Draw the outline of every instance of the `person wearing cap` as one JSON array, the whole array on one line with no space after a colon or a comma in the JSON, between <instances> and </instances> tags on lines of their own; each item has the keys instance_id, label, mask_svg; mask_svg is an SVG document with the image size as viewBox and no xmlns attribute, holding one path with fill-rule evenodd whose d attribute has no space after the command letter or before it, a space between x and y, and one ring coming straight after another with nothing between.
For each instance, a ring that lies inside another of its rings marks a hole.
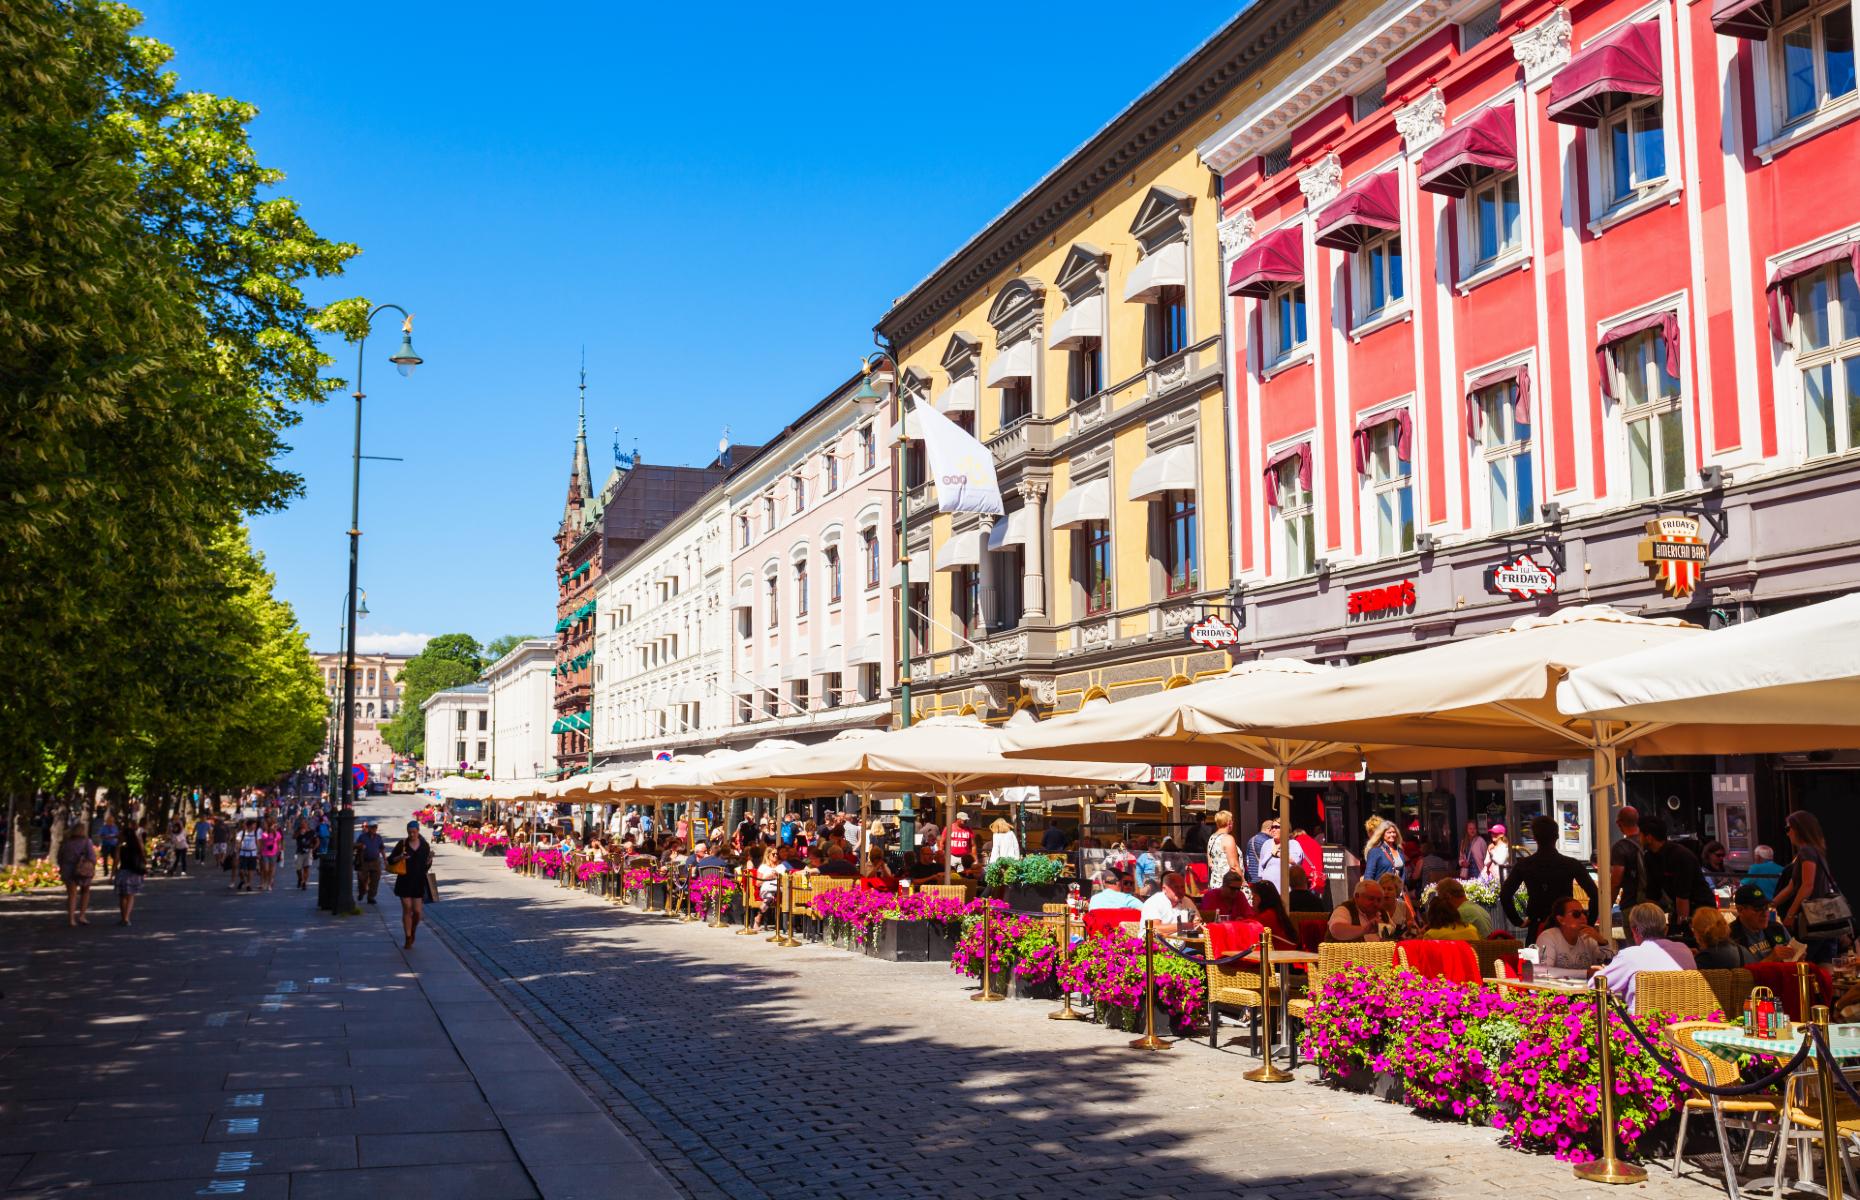
<instances>
[{"instance_id":1,"label":"person wearing cap","mask_svg":"<svg viewBox=\"0 0 1860 1200\"><path fill-rule=\"evenodd\" d=\"M1802 956L1802 948L1790 935L1771 907L1769 898L1760 885L1747 882L1739 887L1733 897L1734 920L1730 924L1730 940L1752 953L1759 961L1793 962Z\"/></svg>"},{"instance_id":2,"label":"person wearing cap","mask_svg":"<svg viewBox=\"0 0 1860 1200\"><path fill-rule=\"evenodd\" d=\"M1510 871L1512 851L1508 838L1507 826L1496 823L1489 829L1490 839L1486 854L1484 871L1480 881L1493 886L1501 886Z\"/></svg>"},{"instance_id":3,"label":"person wearing cap","mask_svg":"<svg viewBox=\"0 0 1860 1200\"><path fill-rule=\"evenodd\" d=\"M395 878L394 893L401 901L405 949L413 949L417 927L423 919L423 905L431 889L429 880L433 857L432 846L422 837L419 821L408 821L406 835L388 856L388 864L405 863L405 870Z\"/></svg>"},{"instance_id":4,"label":"person wearing cap","mask_svg":"<svg viewBox=\"0 0 1860 1200\"><path fill-rule=\"evenodd\" d=\"M378 820L368 820L363 831L357 838L354 845L354 856L357 903L375 904L382 872L385 844L378 830Z\"/></svg>"},{"instance_id":5,"label":"person wearing cap","mask_svg":"<svg viewBox=\"0 0 1860 1200\"><path fill-rule=\"evenodd\" d=\"M954 822L944 833L944 855L953 867L958 860L966 866L973 858L977 849L977 836L970 826L969 814L965 811L958 811Z\"/></svg>"},{"instance_id":6,"label":"person wearing cap","mask_svg":"<svg viewBox=\"0 0 1860 1200\"><path fill-rule=\"evenodd\" d=\"M1131 885L1128 877L1108 870L1100 873L1097 879L1098 890L1094 892L1087 907L1089 912L1106 909L1142 909L1142 904L1130 891Z\"/></svg>"}]
</instances>

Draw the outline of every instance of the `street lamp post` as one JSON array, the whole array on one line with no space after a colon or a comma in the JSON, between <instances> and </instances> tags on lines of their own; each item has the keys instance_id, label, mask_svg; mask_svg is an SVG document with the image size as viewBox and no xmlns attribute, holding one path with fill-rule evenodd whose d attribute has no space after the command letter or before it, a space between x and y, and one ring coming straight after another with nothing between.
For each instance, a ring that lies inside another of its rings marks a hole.
<instances>
[{"instance_id":1,"label":"street lamp post","mask_svg":"<svg viewBox=\"0 0 1860 1200\"><path fill-rule=\"evenodd\" d=\"M338 914L355 914L352 874L353 862L355 782L352 775L354 748L354 669L358 586L360 465L362 458L363 371L366 331L376 316L390 309L403 316L403 337L399 348L389 359L403 376L409 376L423 360L415 353L411 341L412 315L398 305L378 305L369 315L358 343L358 360L353 397L355 401L354 446L352 460L352 496L348 562L348 621L344 646L342 763L338 786L342 800L335 818L335 868L337 893L332 902L332 911Z\"/></svg>"},{"instance_id":2,"label":"street lamp post","mask_svg":"<svg viewBox=\"0 0 1860 1200\"><path fill-rule=\"evenodd\" d=\"M339 734L340 724L340 713L333 714L329 723L329 742L324 775L324 787L333 803L336 797L334 777L340 746ZM346 596L344 608L339 619L339 647L346 645L346 634L348 623ZM359 601L355 614L358 620L370 616L367 606L365 589L359 589Z\"/></svg>"},{"instance_id":3,"label":"street lamp post","mask_svg":"<svg viewBox=\"0 0 1860 1200\"><path fill-rule=\"evenodd\" d=\"M884 340L880 352L869 356L861 363L866 377L852 397L862 413L874 414L882 403L893 418L893 496L897 511L897 555L899 567L898 646L898 685L901 707L900 727L911 727L913 713L910 650L910 586L908 528L909 498L905 483L905 461L904 414L895 344ZM899 851L908 858L915 848L915 819L913 795L907 790L900 798Z\"/></svg>"}]
</instances>

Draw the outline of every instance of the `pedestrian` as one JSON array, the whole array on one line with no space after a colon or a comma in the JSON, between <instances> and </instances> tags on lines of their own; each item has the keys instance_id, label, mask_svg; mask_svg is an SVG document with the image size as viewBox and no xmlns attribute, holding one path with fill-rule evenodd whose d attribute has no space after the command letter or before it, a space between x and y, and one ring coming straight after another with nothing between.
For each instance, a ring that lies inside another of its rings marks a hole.
<instances>
[{"instance_id":1,"label":"pedestrian","mask_svg":"<svg viewBox=\"0 0 1860 1200\"><path fill-rule=\"evenodd\" d=\"M198 817L194 825L195 860L197 865L205 862L212 832L210 821L203 815Z\"/></svg>"},{"instance_id":2,"label":"pedestrian","mask_svg":"<svg viewBox=\"0 0 1860 1200\"><path fill-rule=\"evenodd\" d=\"M212 831L215 859L223 871L231 871L233 864L229 851L230 827L226 819L216 811L213 817Z\"/></svg>"},{"instance_id":3,"label":"pedestrian","mask_svg":"<svg viewBox=\"0 0 1860 1200\"><path fill-rule=\"evenodd\" d=\"M1383 875L1392 874L1401 879L1407 860L1402 844L1399 826L1385 819L1372 817L1373 823L1364 853L1364 878L1378 882Z\"/></svg>"},{"instance_id":4,"label":"pedestrian","mask_svg":"<svg viewBox=\"0 0 1860 1200\"><path fill-rule=\"evenodd\" d=\"M88 925L87 913L91 886L96 871L98 858L96 846L88 836L88 827L80 821L66 829L65 837L58 850L56 860L61 880L67 889L67 915L69 926Z\"/></svg>"},{"instance_id":5,"label":"pedestrian","mask_svg":"<svg viewBox=\"0 0 1860 1200\"><path fill-rule=\"evenodd\" d=\"M358 903L376 904L385 851L385 843L378 831L378 820L368 820L364 830L355 843L356 898Z\"/></svg>"},{"instance_id":6,"label":"pedestrian","mask_svg":"<svg viewBox=\"0 0 1860 1200\"><path fill-rule=\"evenodd\" d=\"M1527 930L1525 942L1534 942L1543 929L1550 925L1556 900L1573 895L1573 887L1579 887L1588 897L1586 916L1588 925L1596 925L1600 908L1600 894L1586 864L1562 854L1557 847L1558 825L1554 818L1540 815L1531 819L1530 832L1537 845L1534 853L1519 860L1508 874L1500 892L1501 907L1508 921ZM1515 893L1527 885L1526 913L1520 915L1514 904Z\"/></svg>"},{"instance_id":7,"label":"pedestrian","mask_svg":"<svg viewBox=\"0 0 1860 1200\"><path fill-rule=\"evenodd\" d=\"M274 890L275 877L281 855L283 836L274 816L267 816L257 839L260 883L264 891Z\"/></svg>"},{"instance_id":8,"label":"pedestrian","mask_svg":"<svg viewBox=\"0 0 1860 1200\"><path fill-rule=\"evenodd\" d=\"M1017 859L1021 857L1021 850L1018 839L1013 827L1003 818L997 818L990 824L991 839L989 860L1004 859Z\"/></svg>"},{"instance_id":9,"label":"pedestrian","mask_svg":"<svg viewBox=\"0 0 1860 1200\"><path fill-rule=\"evenodd\" d=\"M296 840L298 886L300 890L306 890L311 865L318 851L318 837L316 827L307 819L300 819Z\"/></svg>"},{"instance_id":10,"label":"pedestrian","mask_svg":"<svg viewBox=\"0 0 1860 1200\"><path fill-rule=\"evenodd\" d=\"M1466 825L1460 863L1460 877L1464 880L1478 880L1482 878L1485 870L1485 862L1489 846L1487 839L1481 834L1476 820L1469 820Z\"/></svg>"},{"instance_id":11,"label":"pedestrian","mask_svg":"<svg viewBox=\"0 0 1860 1200\"><path fill-rule=\"evenodd\" d=\"M120 846L120 854L114 878L114 887L118 900L121 926L129 926L136 898L141 892L147 871L146 848L141 832L131 823L125 826Z\"/></svg>"},{"instance_id":12,"label":"pedestrian","mask_svg":"<svg viewBox=\"0 0 1860 1200\"><path fill-rule=\"evenodd\" d=\"M117 867L118 851L120 832L118 827L106 811L102 816L97 838L101 869L108 873L114 873Z\"/></svg>"},{"instance_id":13,"label":"pedestrian","mask_svg":"<svg viewBox=\"0 0 1860 1200\"><path fill-rule=\"evenodd\" d=\"M1818 909L1850 909L1844 921L1838 913L1825 919L1820 928L1804 913L1805 905L1811 901L1835 900L1840 894L1831 876L1826 857L1826 839L1818 819L1806 810L1797 810L1786 817L1785 828L1794 848L1794 856L1773 901L1784 926L1806 945L1808 961L1826 964L1832 960L1844 936L1852 936L1850 908L1843 899L1838 905L1817 905Z\"/></svg>"},{"instance_id":14,"label":"pedestrian","mask_svg":"<svg viewBox=\"0 0 1860 1200\"><path fill-rule=\"evenodd\" d=\"M405 950L413 948L417 928L423 918L423 906L430 892L430 874L433 852L422 837L418 821L408 821L406 836L395 848L388 860L390 872L398 865L393 892L401 900Z\"/></svg>"},{"instance_id":15,"label":"pedestrian","mask_svg":"<svg viewBox=\"0 0 1860 1200\"><path fill-rule=\"evenodd\" d=\"M188 846L185 826L177 820L173 825L169 837L171 852L166 873L170 876L178 874L183 877L187 875L186 865Z\"/></svg>"},{"instance_id":16,"label":"pedestrian","mask_svg":"<svg viewBox=\"0 0 1860 1200\"><path fill-rule=\"evenodd\" d=\"M1244 873L1244 863L1231 831L1233 823L1233 813L1223 808L1214 814L1215 832L1206 843L1205 854L1209 869L1209 878L1206 888L1210 891L1220 888L1227 874L1236 871Z\"/></svg>"},{"instance_id":17,"label":"pedestrian","mask_svg":"<svg viewBox=\"0 0 1860 1200\"><path fill-rule=\"evenodd\" d=\"M246 818L238 835L237 850L237 873L235 877L234 890L250 890L258 870L258 833L256 818Z\"/></svg>"}]
</instances>

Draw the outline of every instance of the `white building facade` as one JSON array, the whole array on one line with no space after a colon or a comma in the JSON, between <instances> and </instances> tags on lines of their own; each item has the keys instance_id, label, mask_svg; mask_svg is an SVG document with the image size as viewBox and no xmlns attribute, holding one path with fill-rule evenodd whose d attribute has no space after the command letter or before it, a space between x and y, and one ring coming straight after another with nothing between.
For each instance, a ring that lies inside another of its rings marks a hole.
<instances>
[{"instance_id":1,"label":"white building facade","mask_svg":"<svg viewBox=\"0 0 1860 1200\"><path fill-rule=\"evenodd\" d=\"M426 766L429 775L487 771L491 760L490 700L488 684L474 683L433 693L422 705L425 732Z\"/></svg>"},{"instance_id":2,"label":"white building facade","mask_svg":"<svg viewBox=\"0 0 1860 1200\"><path fill-rule=\"evenodd\" d=\"M595 589L595 635L591 705L594 754L597 765L636 762L664 750L676 753L700 752L717 745L730 720L726 626L729 563L724 489L717 487L598 579Z\"/></svg>"},{"instance_id":3,"label":"white building facade","mask_svg":"<svg viewBox=\"0 0 1860 1200\"><path fill-rule=\"evenodd\" d=\"M553 678L554 642L547 638L534 638L522 642L486 669L491 740L490 774L494 779L528 779L549 775L554 766L554 739L549 735L554 718Z\"/></svg>"}]
</instances>

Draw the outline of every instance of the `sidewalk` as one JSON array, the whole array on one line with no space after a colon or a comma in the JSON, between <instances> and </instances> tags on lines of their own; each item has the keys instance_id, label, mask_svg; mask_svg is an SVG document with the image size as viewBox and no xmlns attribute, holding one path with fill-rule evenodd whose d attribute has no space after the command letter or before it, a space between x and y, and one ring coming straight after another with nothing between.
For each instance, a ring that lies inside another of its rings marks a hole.
<instances>
[{"instance_id":1,"label":"sidewalk","mask_svg":"<svg viewBox=\"0 0 1860 1200\"><path fill-rule=\"evenodd\" d=\"M461 1200L682 1195L639 1147L427 927L414 951L402 952L398 903L388 895L358 918L334 918L313 908L314 893L295 890L293 873L272 893L233 893L211 865L185 879L150 879L129 930L118 927L112 890L96 889L88 928L65 925L62 892L0 898L0 1200L49 1195L150 1199L220 1195L272 1200L356 1199L376 1194Z\"/></svg>"}]
</instances>

